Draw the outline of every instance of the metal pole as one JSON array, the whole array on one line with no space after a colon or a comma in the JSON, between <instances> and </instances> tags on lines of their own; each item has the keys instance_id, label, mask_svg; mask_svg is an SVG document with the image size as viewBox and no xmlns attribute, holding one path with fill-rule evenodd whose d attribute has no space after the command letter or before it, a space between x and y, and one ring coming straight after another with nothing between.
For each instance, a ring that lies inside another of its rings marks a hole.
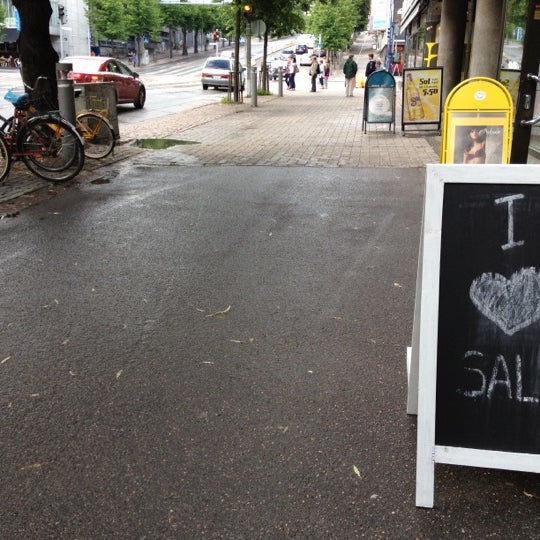
<instances>
[{"instance_id":1,"label":"metal pole","mask_svg":"<svg viewBox=\"0 0 540 540\"><path fill-rule=\"evenodd\" d=\"M388 34L387 46L386 63L385 61L386 70L391 74L394 54L393 48L394 50L394 0L390 0L390 6Z\"/></svg>"},{"instance_id":2,"label":"metal pole","mask_svg":"<svg viewBox=\"0 0 540 540\"><path fill-rule=\"evenodd\" d=\"M283 97L283 68L280 66L278 69L278 93L279 97Z\"/></svg>"},{"instance_id":3,"label":"metal pole","mask_svg":"<svg viewBox=\"0 0 540 540\"><path fill-rule=\"evenodd\" d=\"M251 90L252 88L251 97L251 106L253 107L257 107L257 67L253 66L251 74Z\"/></svg>"},{"instance_id":4,"label":"metal pole","mask_svg":"<svg viewBox=\"0 0 540 540\"><path fill-rule=\"evenodd\" d=\"M68 73L73 69L72 64L68 63L56 63L57 78L58 96L59 109L61 116L74 125L75 125L76 121L75 101L73 84L73 80L67 78Z\"/></svg>"},{"instance_id":5,"label":"metal pole","mask_svg":"<svg viewBox=\"0 0 540 540\"><path fill-rule=\"evenodd\" d=\"M60 58L62 59L64 56L63 36L62 26L61 24L59 29L60 45Z\"/></svg>"},{"instance_id":6,"label":"metal pole","mask_svg":"<svg viewBox=\"0 0 540 540\"><path fill-rule=\"evenodd\" d=\"M252 29L251 20L246 21L246 63L247 73L250 74L251 72L251 41ZM248 77L247 83L246 94L249 97L251 94L251 77Z\"/></svg>"}]
</instances>

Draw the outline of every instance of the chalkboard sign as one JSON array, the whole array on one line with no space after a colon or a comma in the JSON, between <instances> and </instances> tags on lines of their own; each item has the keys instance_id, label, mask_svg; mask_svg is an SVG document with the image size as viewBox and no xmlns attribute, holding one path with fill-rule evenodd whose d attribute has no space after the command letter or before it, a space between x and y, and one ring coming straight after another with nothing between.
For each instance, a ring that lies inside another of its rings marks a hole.
<instances>
[{"instance_id":1,"label":"chalkboard sign","mask_svg":"<svg viewBox=\"0 0 540 540\"><path fill-rule=\"evenodd\" d=\"M422 260L419 281L421 303L419 329L417 506L433 506L434 462L540 472L540 165L428 165L422 243Z\"/></svg>"}]
</instances>

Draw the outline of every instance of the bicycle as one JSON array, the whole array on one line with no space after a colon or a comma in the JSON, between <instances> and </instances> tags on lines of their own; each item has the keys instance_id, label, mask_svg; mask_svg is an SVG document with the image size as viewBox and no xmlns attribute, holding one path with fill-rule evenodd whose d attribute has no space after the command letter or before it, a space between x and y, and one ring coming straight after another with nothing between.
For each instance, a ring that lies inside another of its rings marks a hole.
<instances>
[{"instance_id":1,"label":"bicycle","mask_svg":"<svg viewBox=\"0 0 540 540\"><path fill-rule=\"evenodd\" d=\"M116 141L113 128L109 121L104 114L105 111L91 109L80 113L76 117L75 127L81 137L82 137L85 156L92 159L98 159L106 157L113 151ZM41 76L36 79L35 88L25 85L31 93L43 85L47 85L50 81L49 77ZM48 109L50 104L42 97L37 97L37 101ZM32 114L37 112L35 107L30 106L29 111ZM57 111L50 111L48 113L60 116ZM3 131L1 124L0 131Z\"/></svg>"},{"instance_id":2,"label":"bicycle","mask_svg":"<svg viewBox=\"0 0 540 540\"><path fill-rule=\"evenodd\" d=\"M12 158L21 159L32 173L41 178L56 183L70 180L78 174L84 165L84 151L83 142L75 127L55 113L51 113L31 115L32 101L27 93L21 94L15 94L10 89L4 98L14 106L14 115L8 119L3 119L0 129L2 140L0 144L0 181L4 179L9 172ZM4 156L5 150L3 146L7 146L9 157Z\"/></svg>"},{"instance_id":3,"label":"bicycle","mask_svg":"<svg viewBox=\"0 0 540 540\"><path fill-rule=\"evenodd\" d=\"M105 116L96 111L91 110L77 114L76 119L76 127L83 140L84 150L86 157L93 159L98 159L106 157L113 151L115 144L115 138L113 129L110 123Z\"/></svg>"}]
</instances>

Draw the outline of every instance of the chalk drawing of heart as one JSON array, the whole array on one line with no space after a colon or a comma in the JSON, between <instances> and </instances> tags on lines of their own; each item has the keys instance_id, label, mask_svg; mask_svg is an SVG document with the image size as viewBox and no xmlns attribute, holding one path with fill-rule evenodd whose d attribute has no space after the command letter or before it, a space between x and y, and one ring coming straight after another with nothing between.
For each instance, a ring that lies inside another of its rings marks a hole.
<instances>
[{"instance_id":1,"label":"chalk drawing of heart","mask_svg":"<svg viewBox=\"0 0 540 540\"><path fill-rule=\"evenodd\" d=\"M520 330L529 326L540 319L540 274L535 267L523 268L516 272L508 279L498 273L484 273L473 281L470 287L469 295L472 302L479 311L498 326L502 331L511 336Z\"/></svg>"}]
</instances>

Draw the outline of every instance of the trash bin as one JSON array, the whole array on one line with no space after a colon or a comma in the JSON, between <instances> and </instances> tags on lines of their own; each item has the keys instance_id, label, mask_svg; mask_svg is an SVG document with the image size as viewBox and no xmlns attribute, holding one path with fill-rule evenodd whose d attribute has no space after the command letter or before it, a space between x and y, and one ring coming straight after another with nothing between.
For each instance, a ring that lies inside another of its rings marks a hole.
<instances>
[{"instance_id":1,"label":"trash bin","mask_svg":"<svg viewBox=\"0 0 540 540\"><path fill-rule=\"evenodd\" d=\"M112 127L116 139L120 138L119 128L116 104L116 95L114 83L101 82L99 83L83 83L75 85L75 106L77 114L87 111L93 111L106 117L109 121Z\"/></svg>"}]
</instances>

